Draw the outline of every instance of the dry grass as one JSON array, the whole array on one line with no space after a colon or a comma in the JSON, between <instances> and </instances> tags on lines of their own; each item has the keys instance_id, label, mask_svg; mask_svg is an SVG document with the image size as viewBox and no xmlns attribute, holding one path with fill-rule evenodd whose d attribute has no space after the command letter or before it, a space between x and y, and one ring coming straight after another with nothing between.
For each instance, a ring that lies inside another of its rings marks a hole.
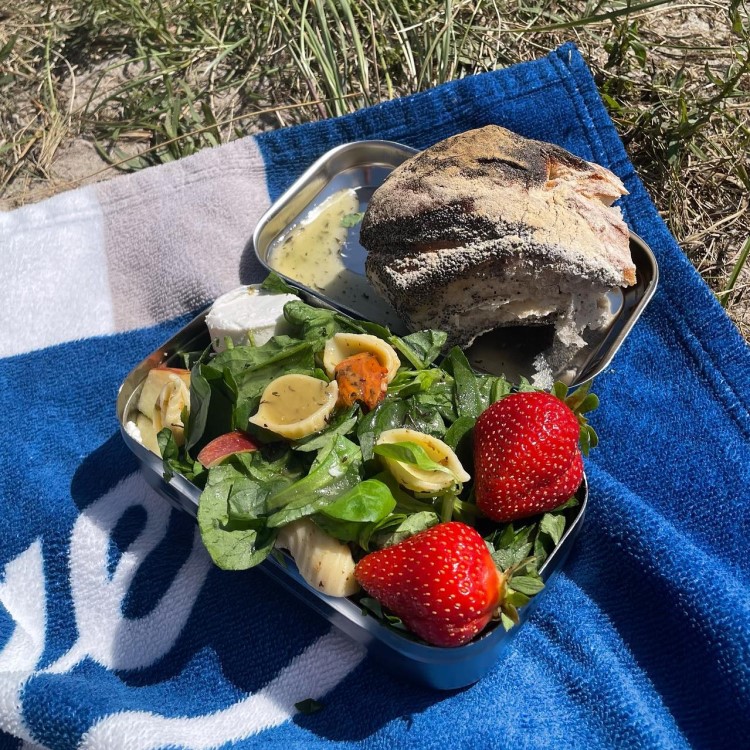
<instances>
[{"instance_id":1,"label":"dry grass","mask_svg":"<svg viewBox=\"0 0 750 750\"><path fill-rule=\"evenodd\" d=\"M538 57L566 40L573 38L593 68L603 98L652 197L691 261L723 302L746 338L750 341L750 271L746 241L750 236L748 147L750 143L750 21L744 1L670 2L666 0L512 3L493 0L268 0L264 2L197 0L100 0L40 3L23 1L0 13L0 207L11 208L75 186L184 156L201 148L265 129L335 115L461 76Z\"/></svg>"}]
</instances>

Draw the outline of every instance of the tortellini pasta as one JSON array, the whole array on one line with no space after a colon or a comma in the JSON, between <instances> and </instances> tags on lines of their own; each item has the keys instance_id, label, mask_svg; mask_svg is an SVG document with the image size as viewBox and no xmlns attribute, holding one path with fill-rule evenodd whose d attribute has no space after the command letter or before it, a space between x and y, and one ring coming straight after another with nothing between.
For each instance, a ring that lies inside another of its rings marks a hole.
<instances>
[{"instance_id":1,"label":"tortellini pasta","mask_svg":"<svg viewBox=\"0 0 750 750\"><path fill-rule=\"evenodd\" d=\"M378 439L377 444L410 442L421 446L430 459L444 467L447 471L421 469L415 465L389 458L380 457L387 469L402 486L412 491L429 493L444 490L456 482L467 482L471 477L464 469L454 451L445 443L439 439L421 432L405 428L397 428L384 431Z\"/></svg>"},{"instance_id":2,"label":"tortellini pasta","mask_svg":"<svg viewBox=\"0 0 750 750\"><path fill-rule=\"evenodd\" d=\"M289 551L301 575L309 584L322 593L336 597L350 596L360 589L354 575L355 564L349 546L333 538L309 519L301 519L281 527L275 546Z\"/></svg>"},{"instance_id":3,"label":"tortellini pasta","mask_svg":"<svg viewBox=\"0 0 750 750\"><path fill-rule=\"evenodd\" d=\"M288 374L275 379L265 389L262 395L258 412L248 421L288 439L300 439L323 429L335 407L338 395L338 387L335 381L329 383L311 376L300 374Z\"/></svg>"},{"instance_id":4,"label":"tortellini pasta","mask_svg":"<svg viewBox=\"0 0 750 750\"><path fill-rule=\"evenodd\" d=\"M396 352L388 343L373 335L367 334L337 333L327 341L323 355L323 365L329 377L334 377L335 369L338 364L349 357L361 353L371 353L375 355L380 363L388 372L385 382L390 383L396 375L400 365L400 361Z\"/></svg>"}]
</instances>

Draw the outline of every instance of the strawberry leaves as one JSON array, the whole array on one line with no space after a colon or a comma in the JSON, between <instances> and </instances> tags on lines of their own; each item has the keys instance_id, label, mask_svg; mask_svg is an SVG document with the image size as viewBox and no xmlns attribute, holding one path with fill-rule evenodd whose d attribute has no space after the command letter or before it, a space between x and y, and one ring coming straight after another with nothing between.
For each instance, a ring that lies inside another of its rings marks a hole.
<instances>
[{"instance_id":1,"label":"strawberry leaves","mask_svg":"<svg viewBox=\"0 0 750 750\"><path fill-rule=\"evenodd\" d=\"M598 436L587 420L586 414L599 407L599 398L589 390L593 381L589 381L570 393L567 386L563 383L558 381L553 386L552 393L567 405L576 416L580 426L579 440L581 451L587 457L590 449L598 446Z\"/></svg>"},{"instance_id":2,"label":"strawberry leaves","mask_svg":"<svg viewBox=\"0 0 750 750\"><path fill-rule=\"evenodd\" d=\"M563 536L571 515L568 511L578 505L577 497L572 497L553 511L544 514L532 522L521 525L510 523L490 534L485 539L493 560L506 579L505 595L500 608L501 623L506 630L519 622L518 610L525 605L545 587L540 572L544 562Z\"/></svg>"}]
</instances>

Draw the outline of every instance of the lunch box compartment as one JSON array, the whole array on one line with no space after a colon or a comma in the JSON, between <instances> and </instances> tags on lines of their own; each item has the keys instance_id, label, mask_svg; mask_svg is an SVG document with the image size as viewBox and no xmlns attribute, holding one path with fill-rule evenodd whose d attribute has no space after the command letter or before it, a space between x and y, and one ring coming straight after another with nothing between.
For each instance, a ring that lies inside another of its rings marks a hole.
<instances>
[{"instance_id":1,"label":"lunch box compartment","mask_svg":"<svg viewBox=\"0 0 750 750\"><path fill-rule=\"evenodd\" d=\"M588 498L586 477L577 493L578 505L569 510L568 525L560 542L541 567L540 574L547 584L544 590L520 611L520 623L507 632L496 622L470 643L457 648L436 648L403 635L362 612L354 601L326 596L313 589L300 576L290 556L284 555L281 562L271 555L259 567L337 628L364 645L378 662L404 679L438 689L455 689L474 683L489 671L546 592L556 572L561 568L582 526ZM360 212L365 210L371 195L393 169L416 152L409 147L389 141L363 141L338 146L319 158L265 213L254 231L253 242L257 258L269 270L274 270L271 254L278 243L321 203L341 189L355 190ZM124 441L137 457L149 484L175 507L195 517L201 490L178 474L164 481L162 461L131 436L126 426L132 411L136 408L139 389L151 367L182 363L178 352L201 351L210 344L204 311L132 370L123 383L118 394L117 415ZM643 240L631 233L630 244L638 282L632 287L612 291L609 299L614 318L606 331L581 352L560 376L571 385L578 385L601 373L608 365L655 292L658 281L658 269L654 255ZM545 331L535 331L533 336L501 331L482 336L466 353L476 368L512 379L533 374L532 357L543 347ZM407 332L392 310L378 316L385 308L373 288L368 304L351 304L351 299L331 298L285 274L278 274L299 291L301 298L310 304L337 309L352 316L388 323L396 334ZM365 285L364 267L366 252L358 242L359 229L356 224L350 228L344 259L347 271L359 275Z\"/></svg>"},{"instance_id":2,"label":"lunch box compartment","mask_svg":"<svg viewBox=\"0 0 750 750\"><path fill-rule=\"evenodd\" d=\"M376 661L401 678L436 689L446 690L464 687L477 681L490 670L547 589L533 598L530 604L520 610L520 624L506 632L498 622L468 644L455 648L433 647L404 636L363 612L354 601L323 595L307 584L298 572L291 557L283 553L283 563L271 556L257 566L337 628L365 646ZM204 350L211 342L205 321L207 310L195 318L163 345L135 367L120 386L117 403L117 416L123 440L139 461L146 480L149 485L176 508L195 517L201 490L181 475L175 475L165 482L162 460L146 448L129 433L126 426L129 419L136 410L140 388L149 370L157 366L182 366L181 352ZM586 477L577 494L579 504L570 510L569 523L560 542L540 568L540 575L548 586L568 555L583 522L588 496ZM308 302L316 304L315 298L308 298Z\"/></svg>"},{"instance_id":3,"label":"lunch box compartment","mask_svg":"<svg viewBox=\"0 0 750 750\"><path fill-rule=\"evenodd\" d=\"M359 224L350 228L342 258L347 273L357 279L357 295L341 295L342 285L334 286L338 296L327 295L297 279L280 272L274 266L273 257L281 242L327 199L342 189L354 189L359 200L359 211L364 212L373 193L393 169L416 153L413 148L391 141L373 140L354 142L335 147L318 159L279 197L261 218L253 234L253 244L257 258L264 267L277 273L292 285L319 299L327 306L333 306L348 314L388 325L397 334L408 333L404 323L369 284L364 273L364 264L367 252L359 243ZM604 330L587 333L588 343L565 368L552 375L572 387L589 381L606 368L654 294L658 283L658 267L653 253L642 239L631 232L630 239L631 256L636 267L636 285L612 290L608 296L613 319ZM523 326L520 333L500 329L480 337L465 353L476 368L518 382L520 377L531 379L535 372L534 359L541 349L539 332Z\"/></svg>"}]
</instances>

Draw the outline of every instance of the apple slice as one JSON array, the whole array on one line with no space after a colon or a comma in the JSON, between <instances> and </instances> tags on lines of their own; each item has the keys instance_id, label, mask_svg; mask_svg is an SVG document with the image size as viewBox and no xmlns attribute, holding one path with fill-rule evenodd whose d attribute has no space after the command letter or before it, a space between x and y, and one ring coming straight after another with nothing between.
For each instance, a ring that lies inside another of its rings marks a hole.
<instances>
[{"instance_id":1,"label":"apple slice","mask_svg":"<svg viewBox=\"0 0 750 750\"><path fill-rule=\"evenodd\" d=\"M164 367L156 367L149 371L143 384L141 390L138 403L138 410L150 419L154 420L154 411L163 388L175 377L180 378L189 389L190 383L190 371L185 369Z\"/></svg>"},{"instance_id":2,"label":"apple slice","mask_svg":"<svg viewBox=\"0 0 750 750\"><path fill-rule=\"evenodd\" d=\"M206 468L210 468L221 463L230 456L237 453L254 451L258 449L258 445L245 433L236 429L235 431L221 435L209 442L199 453L197 457L198 462Z\"/></svg>"}]
</instances>

